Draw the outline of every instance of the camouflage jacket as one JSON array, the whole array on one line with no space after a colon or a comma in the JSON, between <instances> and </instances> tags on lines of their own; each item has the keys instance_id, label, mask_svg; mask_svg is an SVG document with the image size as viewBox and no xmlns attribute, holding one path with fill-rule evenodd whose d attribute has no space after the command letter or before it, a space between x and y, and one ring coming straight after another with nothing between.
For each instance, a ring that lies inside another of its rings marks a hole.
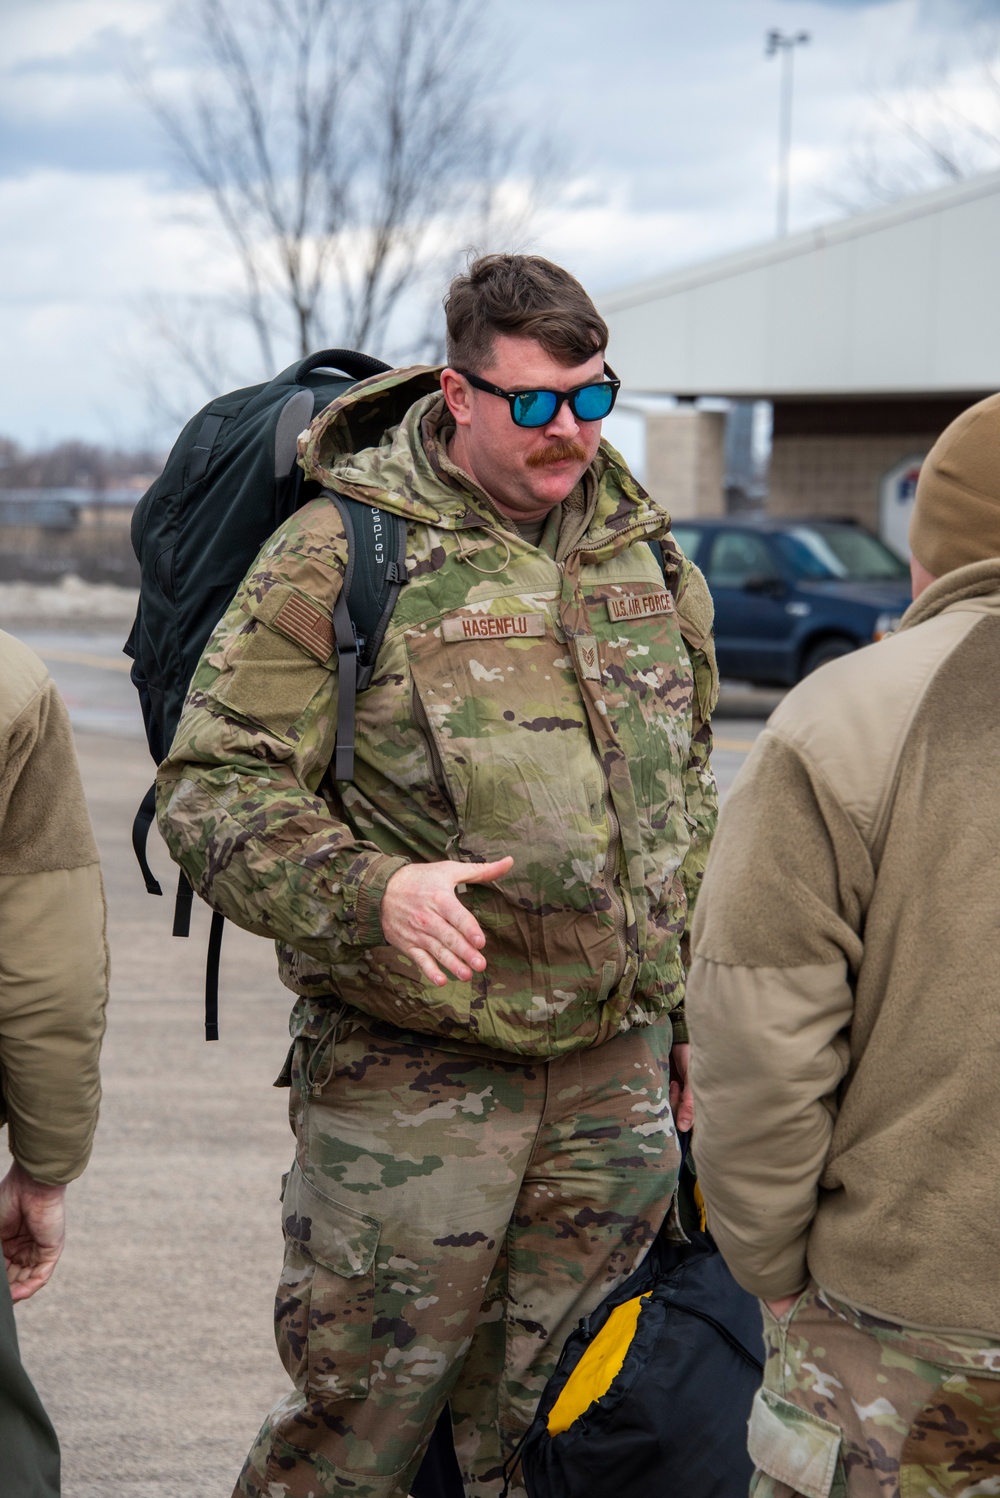
<instances>
[{"instance_id":1,"label":"camouflage jacket","mask_svg":"<svg viewBox=\"0 0 1000 1498\"><path fill-rule=\"evenodd\" d=\"M594 1043L678 1008L685 984L680 945L716 819L716 793L708 761L716 679L711 643L711 603L702 578L669 536L669 517L650 500L607 443L535 547L504 522L485 494L449 461L437 429L445 414L435 372L414 368L370 379L327 407L300 440L300 462L312 479L407 518L407 585L401 591L368 689L357 697L355 779L334 784L330 770L336 723L337 674L331 615L348 560L342 520L327 498L312 500L269 539L205 649L159 784L159 822L167 842L198 892L238 925L277 940L282 980L299 995L330 995L395 1026L522 1055L549 1056ZM378 906L388 878L406 861L494 859L510 852L516 863L505 879L461 894L487 934L485 973L435 989L382 936ZM646 537L661 537L671 589L647 545Z\"/></svg>"}]
</instances>

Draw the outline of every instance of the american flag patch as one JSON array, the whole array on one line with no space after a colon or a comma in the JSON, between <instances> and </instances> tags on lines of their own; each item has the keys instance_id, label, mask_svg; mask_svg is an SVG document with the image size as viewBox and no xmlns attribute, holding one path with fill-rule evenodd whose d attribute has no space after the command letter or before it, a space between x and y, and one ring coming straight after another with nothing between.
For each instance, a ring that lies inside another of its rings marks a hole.
<instances>
[{"instance_id":1,"label":"american flag patch","mask_svg":"<svg viewBox=\"0 0 1000 1498\"><path fill-rule=\"evenodd\" d=\"M301 646L319 661L326 662L334 652L334 636L332 620L317 607L297 594L292 594L285 601L274 617L273 623L276 628Z\"/></svg>"}]
</instances>

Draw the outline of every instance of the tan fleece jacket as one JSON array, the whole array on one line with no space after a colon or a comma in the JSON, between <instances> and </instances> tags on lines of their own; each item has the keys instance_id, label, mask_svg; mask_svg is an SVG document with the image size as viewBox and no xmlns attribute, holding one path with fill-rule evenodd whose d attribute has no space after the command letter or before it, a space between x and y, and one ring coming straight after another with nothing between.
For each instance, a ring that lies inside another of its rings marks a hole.
<instances>
[{"instance_id":1,"label":"tan fleece jacket","mask_svg":"<svg viewBox=\"0 0 1000 1498\"><path fill-rule=\"evenodd\" d=\"M695 1154L714 1233L738 1281L761 1297L777 1298L800 1290L810 1271L824 1288L885 1317L918 1326L1000 1333L1000 652L1000 559L963 567L939 580L909 610L897 635L821 669L798 686L777 709L738 778L723 813L699 901L687 997L696 1110Z\"/></svg>"},{"instance_id":2,"label":"tan fleece jacket","mask_svg":"<svg viewBox=\"0 0 1000 1498\"><path fill-rule=\"evenodd\" d=\"M1 1124L6 1118L13 1157L36 1179L47 1184L67 1183L82 1172L89 1157L99 1106L98 1056L103 1033L108 975L104 899L97 851L87 814L67 712L42 662L23 644L0 630L0 1044Z\"/></svg>"}]
</instances>

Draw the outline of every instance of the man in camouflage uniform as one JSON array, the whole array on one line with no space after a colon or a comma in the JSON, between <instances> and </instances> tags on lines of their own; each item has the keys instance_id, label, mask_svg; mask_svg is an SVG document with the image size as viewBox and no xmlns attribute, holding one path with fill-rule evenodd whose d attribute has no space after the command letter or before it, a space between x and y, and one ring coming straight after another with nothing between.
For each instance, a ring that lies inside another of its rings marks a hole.
<instances>
[{"instance_id":1,"label":"man in camouflage uniform","mask_svg":"<svg viewBox=\"0 0 1000 1498\"><path fill-rule=\"evenodd\" d=\"M690 1126L681 942L716 818L708 720L715 694L710 602L702 579L671 540L668 516L638 485L587 413L614 400L603 356L608 331L581 287L564 271L536 257L487 256L454 282L448 297L449 368L398 370L366 381L326 409L299 442L305 474L331 489L406 518L406 575L367 690L358 695L354 779L332 778L339 680L331 619L349 561L342 518L326 497L308 504L268 542L206 648L159 786L160 826L196 889L239 925L277 940L282 978L296 994L288 1075L297 1153L282 1196L286 1254L276 1307L279 1348L296 1386L266 1421L236 1489L251 1498L403 1496L446 1400L468 1494L494 1495L569 1330L643 1257L671 1201L679 1159L669 1095ZM563 396L542 426L515 423L543 401Z\"/></svg>"},{"instance_id":2,"label":"man in camouflage uniform","mask_svg":"<svg viewBox=\"0 0 1000 1498\"><path fill-rule=\"evenodd\" d=\"M893 637L828 665L800 684L776 711L730 793L700 898L688 999L694 1043L692 1072L699 1120L694 1146L711 1227L737 1279L765 1302L766 1371L749 1423L755 1498L975 1498L1000 1492L1000 1026L996 970L1000 834L1000 395L965 411L939 439L922 467L911 528L914 601Z\"/></svg>"}]
</instances>

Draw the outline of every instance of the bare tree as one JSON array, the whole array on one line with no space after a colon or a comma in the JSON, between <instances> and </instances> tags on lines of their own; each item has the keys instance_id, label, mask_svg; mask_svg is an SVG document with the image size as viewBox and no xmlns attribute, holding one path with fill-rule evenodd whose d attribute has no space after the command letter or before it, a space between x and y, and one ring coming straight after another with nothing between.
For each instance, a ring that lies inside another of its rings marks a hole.
<instances>
[{"instance_id":1,"label":"bare tree","mask_svg":"<svg viewBox=\"0 0 1000 1498\"><path fill-rule=\"evenodd\" d=\"M227 361L218 326L234 317L252 330L260 369L274 370L281 349L304 353L330 342L380 349L387 348L394 317L448 243L448 255L495 224L502 188L519 158L521 142L495 107L497 70L480 0L187 0L176 16L196 66L192 88L180 101L167 95L147 68L137 73L140 89L188 175L203 192L240 270L240 290L225 306L213 301L216 327L199 342L191 324L163 302L153 311L162 340L191 377L207 388L218 388L220 363Z\"/></svg>"},{"instance_id":2,"label":"bare tree","mask_svg":"<svg viewBox=\"0 0 1000 1498\"><path fill-rule=\"evenodd\" d=\"M828 195L842 207L856 211L964 179L1000 167L1000 28L985 22L968 34L966 50L958 55L939 55L930 65L910 64L897 71L892 81L871 80L868 85L869 110L852 143L842 181Z\"/></svg>"},{"instance_id":3,"label":"bare tree","mask_svg":"<svg viewBox=\"0 0 1000 1498\"><path fill-rule=\"evenodd\" d=\"M76 488L90 490L98 496L113 488L128 485L137 478L155 474L162 465L162 457L148 451L127 451L71 439L32 451L27 450L12 439L0 437L0 492L18 489Z\"/></svg>"}]
</instances>

